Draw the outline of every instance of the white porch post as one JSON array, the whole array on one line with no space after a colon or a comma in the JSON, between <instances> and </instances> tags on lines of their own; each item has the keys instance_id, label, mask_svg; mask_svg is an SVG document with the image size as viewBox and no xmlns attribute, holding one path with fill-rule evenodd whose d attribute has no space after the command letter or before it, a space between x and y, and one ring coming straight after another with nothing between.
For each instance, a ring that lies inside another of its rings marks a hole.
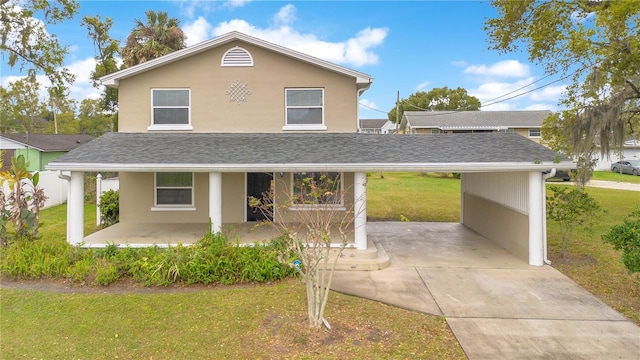
<instances>
[{"instance_id":1,"label":"white porch post","mask_svg":"<svg viewBox=\"0 0 640 360\"><path fill-rule=\"evenodd\" d=\"M356 172L354 175L354 229L355 245L358 250L367 250L367 237L366 224L367 220L366 207L366 186L367 178L365 172Z\"/></svg>"},{"instance_id":2,"label":"white porch post","mask_svg":"<svg viewBox=\"0 0 640 360\"><path fill-rule=\"evenodd\" d=\"M69 190L67 208L67 241L71 244L78 244L82 242L84 238L84 173L73 171L70 176L69 183Z\"/></svg>"},{"instance_id":3,"label":"white porch post","mask_svg":"<svg viewBox=\"0 0 640 360\"><path fill-rule=\"evenodd\" d=\"M544 210L544 205L542 188L541 184L543 180L541 171L531 171L529 174L529 209L528 213L529 217L529 264L535 266L542 266L544 258L544 241L543 232Z\"/></svg>"},{"instance_id":4,"label":"white porch post","mask_svg":"<svg viewBox=\"0 0 640 360\"><path fill-rule=\"evenodd\" d=\"M101 225L100 202L100 198L102 194L102 176L99 172L96 177L96 202L97 206L96 207L96 225L99 226Z\"/></svg>"},{"instance_id":5,"label":"white porch post","mask_svg":"<svg viewBox=\"0 0 640 360\"><path fill-rule=\"evenodd\" d=\"M211 232L218 232L222 230L222 180L220 172L209 172L209 215L212 227Z\"/></svg>"}]
</instances>

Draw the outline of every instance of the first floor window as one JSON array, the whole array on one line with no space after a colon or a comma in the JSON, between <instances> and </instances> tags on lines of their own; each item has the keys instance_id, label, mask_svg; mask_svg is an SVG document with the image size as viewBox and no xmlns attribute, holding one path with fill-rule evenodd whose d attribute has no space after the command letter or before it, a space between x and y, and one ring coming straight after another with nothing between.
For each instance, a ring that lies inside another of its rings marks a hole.
<instances>
[{"instance_id":1,"label":"first floor window","mask_svg":"<svg viewBox=\"0 0 640 360\"><path fill-rule=\"evenodd\" d=\"M529 137L540 137L541 135L541 130L539 129L529 129Z\"/></svg>"},{"instance_id":2,"label":"first floor window","mask_svg":"<svg viewBox=\"0 0 640 360\"><path fill-rule=\"evenodd\" d=\"M308 126L309 125L324 125L323 103L323 89L285 89L286 113L286 125Z\"/></svg>"},{"instance_id":3,"label":"first floor window","mask_svg":"<svg viewBox=\"0 0 640 360\"><path fill-rule=\"evenodd\" d=\"M293 174L293 203L297 205L337 204L342 204L342 175L338 172L299 172Z\"/></svg>"},{"instance_id":4,"label":"first floor window","mask_svg":"<svg viewBox=\"0 0 640 360\"><path fill-rule=\"evenodd\" d=\"M193 173L187 172L172 172L168 173L155 173L155 188L156 206L193 206Z\"/></svg>"},{"instance_id":5,"label":"first floor window","mask_svg":"<svg viewBox=\"0 0 640 360\"><path fill-rule=\"evenodd\" d=\"M152 125L190 125L190 91L187 89L152 89Z\"/></svg>"}]
</instances>

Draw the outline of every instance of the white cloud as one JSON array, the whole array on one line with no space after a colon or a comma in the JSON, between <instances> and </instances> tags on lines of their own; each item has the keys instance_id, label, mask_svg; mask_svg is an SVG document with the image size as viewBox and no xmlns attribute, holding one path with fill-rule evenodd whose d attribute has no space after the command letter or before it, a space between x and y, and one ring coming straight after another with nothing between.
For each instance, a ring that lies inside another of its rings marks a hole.
<instances>
[{"instance_id":1,"label":"white cloud","mask_svg":"<svg viewBox=\"0 0 640 360\"><path fill-rule=\"evenodd\" d=\"M416 91L421 91L425 89L431 82L430 81L426 81L417 85L415 88Z\"/></svg>"},{"instance_id":2,"label":"white cloud","mask_svg":"<svg viewBox=\"0 0 640 360\"><path fill-rule=\"evenodd\" d=\"M451 64L456 67L467 67L469 65L468 62L467 62L463 60L455 60L457 61L452 61L452 63Z\"/></svg>"},{"instance_id":3,"label":"white cloud","mask_svg":"<svg viewBox=\"0 0 640 360\"><path fill-rule=\"evenodd\" d=\"M365 98L361 98L359 101L359 104L361 108L365 108L369 110L379 110L379 109L378 105L374 102L370 101L369 100Z\"/></svg>"},{"instance_id":4,"label":"white cloud","mask_svg":"<svg viewBox=\"0 0 640 360\"><path fill-rule=\"evenodd\" d=\"M187 46L193 45L209 39L211 36L212 27L207 21L204 17L201 16L193 22L185 25L181 28L185 34L187 38L186 40Z\"/></svg>"},{"instance_id":5,"label":"white cloud","mask_svg":"<svg viewBox=\"0 0 640 360\"><path fill-rule=\"evenodd\" d=\"M464 73L468 74L492 77L499 77L503 78L507 77L518 78L529 76L529 67L527 64L523 64L516 60L504 60L506 61L501 61L488 66L484 64L480 65L471 65L464 69Z\"/></svg>"},{"instance_id":6,"label":"white cloud","mask_svg":"<svg viewBox=\"0 0 640 360\"><path fill-rule=\"evenodd\" d=\"M96 63L94 58L87 58L85 59L76 61L67 66L70 72L76 75L76 78L70 89L71 96L79 103L84 99L88 98L95 99L99 99L102 90L94 88L91 78L91 73L95 68Z\"/></svg>"},{"instance_id":7,"label":"white cloud","mask_svg":"<svg viewBox=\"0 0 640 360\"><path fill-rule=\"evenodd\" d=\"M481 103L486 106L492 103L496 103L496 105L490 107L493 110L506 105L497 105L511 103L512 104L522 99L526 92L533 88L532 82L535 80L535 77L529 77L513 82L501 82L491 81L483 83L478 87L474 89L468 89L469 94L480 99Z\"/></svg>"},{"instance_id":8,"label":"white cloud","mask_svg":"<svg viewBox=\"0 0 640 360\"><path fill-rule=\"evenodd\" d=\"M556 107L557 106L549 104L543 103L538 103L534 104L531 104L525 107L524 110L549 110L554 111Z\"/></svg>"},{"instance_id":9,"label":"white cloud","mask_svg":"<svg viewBox=\"0 0 640 360\"><path fill-rule=\"evenodd\" d=\"M308 33L301 33L289 26L287 21L293 21L295 9L294 5L285 5L274 17L276 25L266 28L259 28L242 19L235 19L219 23L212 29L212 36L218 36L233 31L239 31L291 49L305 53L328 61L355 66L360 66L378 63L379 59L373 49L382 44L388 33L388 28L364 28L353 37L343 41L331 42L319 39L316 35Z\"/></svg>"},{"instance_id":10,"label":"white cloud","mask_svg":"<svg viewBox=\"0 0 640 360\"><path fill-rule=\"evenodd\" d=\"M276 26L286 25L294 22L296 18L296 9L294 5L288 4L280 9L274 16L273 19Z\"/></svg>"},{"instance_id":11,"label":"white cloud","mask_svg":"<svg viewBox=\"0 0 640 360\"><path fill-rule=\"evenodd\" d=\"M252 1L250 0L227 0L225 4L226 7L232 8L236 8L241 7Z\"/></svg>"},{"instance_id":12,"label":"white cloud","mask_svg":"<svg viewBox=\"0 0 640 360\"><path fill-rule=\"evenodd\" d=\"M533 92L531 95L531 100L536 101L551 101L557 103L566 87L567 86L561 85L556 86L547 86L538 91Z\"/></svg>"}]
</instances>

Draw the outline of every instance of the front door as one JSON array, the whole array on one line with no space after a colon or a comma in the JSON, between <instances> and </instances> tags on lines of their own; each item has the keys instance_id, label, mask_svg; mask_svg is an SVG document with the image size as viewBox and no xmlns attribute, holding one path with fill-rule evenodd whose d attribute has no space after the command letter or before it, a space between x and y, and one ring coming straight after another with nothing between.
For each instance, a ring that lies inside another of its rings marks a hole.
<instances>
[{"instance_id":1,"label":"front door","mask_svg":"<svg viewBox=\"0 0 640 360\"><path fill-rule=\"evenodd\" d=\"M273 221L273 209L266 213L259 209L250 207L249 205L248 198L253 197L262 200L264 196L271 188L273 180L273 173L247 173L247 187L246 191L247 195L247 217L246 221L262 221L264 220Z\"/></svg>"}]
</instances>

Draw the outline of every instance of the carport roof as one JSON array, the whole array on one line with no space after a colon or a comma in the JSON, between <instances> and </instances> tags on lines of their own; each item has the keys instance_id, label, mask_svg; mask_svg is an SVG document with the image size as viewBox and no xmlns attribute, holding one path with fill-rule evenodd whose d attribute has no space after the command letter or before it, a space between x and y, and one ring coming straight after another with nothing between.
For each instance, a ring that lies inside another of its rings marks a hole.
<instances>
[{"instance_id":1,"label":"carport roof","mask_svg":"<svg viewBox=\"0 0 640 360\"><path fill-rule=\"evenodd\" d=\"M551 168L576 168L571 160L517 134L511 133L452 134L446 135L384 135L345 133L108 133L50 162L46 169L55 170L86 171L253 171L434 171L461 172L515 171L545 170Z\"/></svg>"}]
</instances>

